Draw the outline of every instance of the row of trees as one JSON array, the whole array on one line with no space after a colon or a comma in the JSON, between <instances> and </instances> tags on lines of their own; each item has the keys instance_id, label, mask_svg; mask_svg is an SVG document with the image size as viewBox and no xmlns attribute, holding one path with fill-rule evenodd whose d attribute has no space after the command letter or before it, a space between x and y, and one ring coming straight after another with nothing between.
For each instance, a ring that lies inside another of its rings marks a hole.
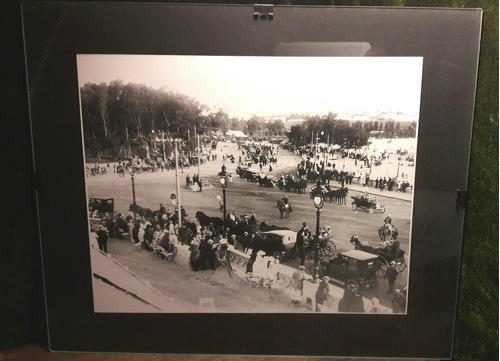
<instances>
[{"instance_id":1,"label":"row of trees","mask_svg":"<svg viewBox=\"0 0 500 361\"><path fill-rule=\"evenodd\" d=\"M271 137L287 135L292 143L303 146L311 141L311 135L320 137L319 142L326 142L328 137L331 144L341 144L352 147L365 145L370 134L373 130L381 132L387 137L414 137L416 124L401 123L393 121L352 122L339 119L333 112L326 115L303 115L304 123L292 127L291 132L287 134L283 120L278 118L260 117L255 115L248 119L231 118L222 108L212 113L206 105L183 94L152 88L144 85L131 83L125 84L118 79L107 84L87 83L81 87L81 100L85 148L88 154L98 157L108 156L112 158L129 156L132 152L132 143L142 149L152 146L152 142L158 136L171 135L187 140L191 137L191 142L186 142L187 148L195 148L193 139L194 129L200 134L215 131L239 130L250 136L258 136Z\"/></svg>"},{"instance_id":2,"label":"row of trees","mask_svg":"<svg viewBox=\"0 0 500 361\"><path fill-rule=\"evenodd\" d=\"M338 144L350 148L360 147L367 144L368 139L375 131L377 136L391 138L395 136L400 137L416 137L416 122L397 122L393 120L383 121L350 121L338 119L336 114L330 113L326 115L307 116L303 123L291 127L291 131L288 135L290 142L296 145L305 145L311 143L311 141L315 142L318 136L318 142L323 143Z\"/></svg>"},{"instance_id":3,"label":"row of trees","mask_svg":"<svg viewBox=\"0 0 500 361\"><path fill-rule=\"evenodd\" d=\"M86 83L80 88L85 148L89 155L100 157L105 156L116 157L130 155L132 142L142 148L149 145L156 136L164 134L182 138L186 140L192 136L195 128L200 135L212 131L240 130L251 136L256 134L268 136L285 135L284 123L280 120L266 122L266 119L255 116L247 120L232 118L222 109L210 113L208 107L185 95L175 92L168 92L162 89L154 89L144 85L131 83L125 84L118 79L107 84ZM187 142L192 148L195 142Z\"/></svg>"},{"instance_id":4,"label":"row of trees","mask_svg":"<svg viewBox=\"0 0 500 361\"><path fill-rule=\"evenodd\" d=\"M107 84L86 83L81 89L81 100L85 147L89 154L100 157L106 155L114 157L130 155L131 143L135 142L142 146L149 143L159 134L178 134L187 137L188 131L196 125L201 133L209 129L226 129L228 122L227 115L221 111L207 115L203 115L208 109L197 101L182 94L153 89L144 85L130 83L125 85L122 81L117 80Z\"/></svg>"}]
</instances>

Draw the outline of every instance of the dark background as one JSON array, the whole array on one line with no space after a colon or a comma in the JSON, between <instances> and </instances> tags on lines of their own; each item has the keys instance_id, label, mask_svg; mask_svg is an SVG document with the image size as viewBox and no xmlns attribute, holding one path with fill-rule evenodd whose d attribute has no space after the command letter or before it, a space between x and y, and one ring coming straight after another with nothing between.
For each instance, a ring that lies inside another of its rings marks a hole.
<instances>
[{"instance_id":1,"label":"dark background","mask_svg":"<svg viewBox=\"0 0 500 361\"><path fill-rule=\"evenodd\" d=\"M22 31L19 1L3 1L0 6L2 37L1 67L2 71L2 143L3 194L2 229L0 259L0 310L0 350L32 342L46 344L45 318L34 186L37 180L32 173L33 166ZM483 28L469 179L469 207L467 211L463 245L461 278L455 339L454 360L493 360L498 358L498 3L491 1L363 1L362 5L399 6L480 7L484 9ZM360 5L354 1L336 1L312 2L282 1L274 4L307 5Z\"/></svg>"}]
</instances>

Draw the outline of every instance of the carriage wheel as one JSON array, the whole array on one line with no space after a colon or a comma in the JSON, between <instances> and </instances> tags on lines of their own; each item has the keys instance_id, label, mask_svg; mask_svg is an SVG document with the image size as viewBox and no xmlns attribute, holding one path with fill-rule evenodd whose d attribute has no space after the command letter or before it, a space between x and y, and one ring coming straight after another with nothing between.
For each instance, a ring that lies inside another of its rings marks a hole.
<instances>
[{"instance_id":1,"label":"carriage wheel","mask_svg":"<svg viewBox=\"0 0 500 361\"><path fill-rule=\"evenodd\" d=\"M394 260L395 264L395 266L394 266L398 273L400 273L402 272L406 269L407 265L406 259L405 257L401 257Z\"/></svg>"},{"instance_id":2,"label":"carriage wheel","mask_svg":"<svg viewBox=\"0 0 500 361\"><path fill-rule=\"evenodd\" d=\"M369 213L372 214L374 213L374 209L373 208L369 208Z\"/></svg>"},{"instance_id":3,"label":"carriage wheel","mask_svg":"<svg viewBox=\"0 0 500 361\"><path fill-rule=\"evenodd\" d=\"M336 246L334 242L330 240L328 241L327 241L325 246L322 250L325 256L330 257L334 255L335 254Z\"/></svg>"},{"instance_id":4,"label":"carriage wheel","mask_svg":"<svg viewBox=\"0 0 500 361\"><path fill-rule=\"evenodd\" d=\"M381 207L380 211L382 212L380 213L385 213L385 207Z\"/></svg>"},{"instance_id":5,"label":"carriage wheel","mask_svg":"<svg viewBox=\"0 0 500 361\"><path fill-rule=\"evenodd\" d=\"M355 202L353 202L351 203L353 210L357 210L357 206Z\"/></svg>"},{"instance_id":6,"label":"carriage wheel","mask_svg":"<svg viewBox=\"0 0 500 361\"><path fill-rule=\"evenodd\" d=\"M360 289L360 286L358 282L357 281L353 279L348 279L345 284L346 288L347 289L351 290L353 293L357 293Z\"/></svg>"},{"instance_id":7,"label":"carriage wheel","mask_svg":"<svg viewBox=\"0 0 500 361\"><path fill-rule=\"evenodd\" d=\"M381 256L380 255L378 259L379 263L378 267L375 274L375 275L377 278L381 278L385 277L389 266L389 265L386 259Z\"/></svg>"}]
</instances>

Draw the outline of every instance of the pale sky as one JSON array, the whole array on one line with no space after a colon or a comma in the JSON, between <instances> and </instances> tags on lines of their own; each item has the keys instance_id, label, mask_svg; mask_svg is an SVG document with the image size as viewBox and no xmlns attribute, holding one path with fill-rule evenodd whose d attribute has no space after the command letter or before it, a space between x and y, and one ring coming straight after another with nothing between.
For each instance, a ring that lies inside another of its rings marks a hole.
<instances>
[{"instance_id":1,"label":"pale sky","mask_svg":"<svg viewBox=\"0 0 500 361\"><path fill-rule=\"evenodd\" d=\"M297 113L325 114L330 113L354 113L403 112L413 120L418 120L422 72L422 57L249 57L205 56L107 55L78 55L77 60L79 84L110 82L117 79L123 80L124 84L131 83L144 84L153 88L182 93L208 106L215 112L221 107L232 117L248 118L253 114L261 116Z\"/></svg>"}]
</instances>

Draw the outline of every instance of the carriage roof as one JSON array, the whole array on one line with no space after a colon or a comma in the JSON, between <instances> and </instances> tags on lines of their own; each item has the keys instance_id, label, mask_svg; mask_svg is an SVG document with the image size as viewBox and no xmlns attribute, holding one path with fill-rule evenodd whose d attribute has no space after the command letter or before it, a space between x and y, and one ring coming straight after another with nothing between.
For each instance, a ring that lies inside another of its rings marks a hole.
<instances>
[{"instance_id":1,"label":"carriage roof","mask_svg":"<svg viewBox=\"0 0 500 361\"><path fill-rule=\"evenodd\" d=\"M348 257L359 260L366 260L378 258L378 256L370 253L359 250L350 250L346 251L341 253L341 254Z\"/></svg>"},{"instance_id":2,"label":"carriage roof","mask_svg":"<svg viewBox=\"0 0 500 361\"><path fill-rule=\"evenodd\" d=\"M278 236L282 237L283 244L295 243L296 241L297 232L289 230L273 230L271 231L263 232L263 234L277 235Z\"/></svg>"}]
</instances>

